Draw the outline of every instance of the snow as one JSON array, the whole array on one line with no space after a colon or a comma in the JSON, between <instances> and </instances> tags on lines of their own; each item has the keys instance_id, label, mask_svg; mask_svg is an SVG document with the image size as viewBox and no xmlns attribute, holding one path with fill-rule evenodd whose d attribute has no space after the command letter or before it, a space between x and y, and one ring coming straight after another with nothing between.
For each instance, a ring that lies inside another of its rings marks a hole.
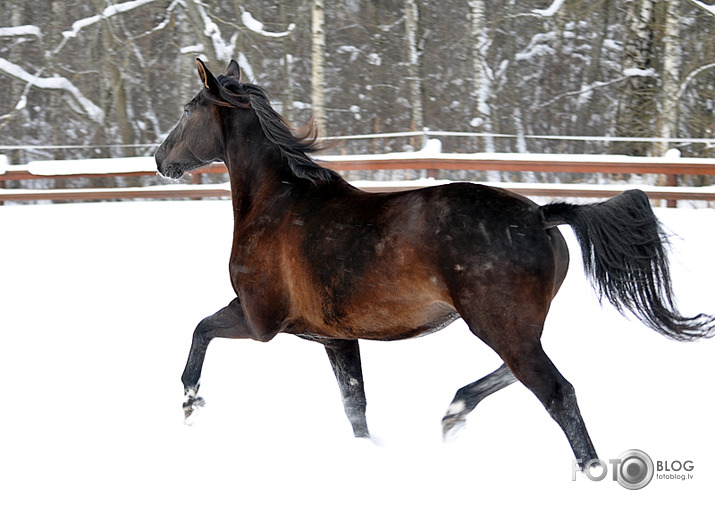
<instances>
[{"instance_id":1,"label":"snow","mask_svg":"<svg viewBox=\"0 0 715 511\"><path fill-rule=\"evenodd\" d=\"M33 175L44 176L61 176L83 174L97 174L143 172L147 171L152 172L156 171L156 163L154 157L132 157L130 158L99 158L79 160L68 160L30 161L24 168Z\"/></svg>"},{"instance_id":2,"label":"snow","mask_svg":"<svg viewBox=\"0 0 715 511\"><path fill-rule=\"evenodd\" d=\"M630 77L651 77L655 78L658 76L656 71L651 68L647 69L633 68L628 68L623 70L623 75Z\"/></svg>"},{"instance_id":3,"label":"snow","mask_svg":"<svg viewBox=\"0 0 715 511\"><path fill-rule=\"evenodd\" d=\"M650 68L646 69L634 68L627 68L622 71L624 76L631 77L648 77L657 78L658 74L654 69Z\"/></svg>"},{"instance_id":4,"label":"snow","mask_svg":"<svg viewBox=\"0 0 715 511\"><path fill-rule=\"evenodd\" d=\"M27 104L27 98L26 94L23 94L20 98L15 106L15 110L21 110L25 108Z\"/></svg>"},{"instance_id":5,"label":"snow","mask_svg":"<svg viewBox=\"0 0 715 511\"><path fill-rule=\"evenodd\" d=\"M244 25L248 29L258 33L262 32L264 27L263 23L255 19L250 12L244 10L241 14L241 18Z\"/></svg>"},{"instance_id":6,"label":"snow","mask_svg":"<svg viewBox=\"0 0 715 511\"><path fill-rule=\"evenodd\" d=\"M679 149L675 148L672 148L667 150L663 156L666 159L672 160L676 160L681 157L681 153Z\"/></svg>"},{"instance_id":7,"label":"snow","mask_svg":"<svg viewBox=\"0 0 715 511\"><path fill-rule=\"evenodd\" d=\"M182 54L198 53L202 53L205 49L203 44L193 44L195 45L190 45L180 48L179 51Z\"/></svg>"},{"instance_id":8,"label":"snow","mask_svg":"<svg viewBox=\"0 0 715 511\"><path fill-rule=\"evenodd\" d=\"M440 139L431 138L427 140L422 148L412 153L415 157L419 158L424 157L439 157L442 153L442 143Z\"/></svg>"},{"instance_id":9,"label":"snow","mask_svg":"<svg viewBox=\"0 0 715 511\"><path fill-rule=\"evenodd\" d=\"M572 481L572 453L561 431L527 390L517 383L480 403L461 435L448 445L442 442L439 422L457 389L497 368L500 360L459 322L432 336L397 343L361 342L369 410L368 419L375 442L353 439L326 356L319 345L282 335L269 343L216 339L210 346L203 374L201 394L208 403L192 427L183 426L181 374L193 329L200 319L226 305L233 297L227 274L232 214L229 201L181 201L0 207L0 296L1 388L5 391L0 462L0 508L14 510L56 509L203 509L316 510L530 508L536 502L548 502L551 508L616 509L636 499L640 508L702 509L712 497L711 482L715 477L715 445L712 441L715 340L684 345L662 338L607 307L600 308L584 276L571 230L564 228L573 258L567 279L552 307L543 338L545 350L577 390L582 411L600 456L607 461L634 447L646 451L655 460L693 460L692 481L653 480L645 489L632 493L609 479L593 483L580 474ZM673 233L673 276L681 307L685 313L715 312L713 265L715 209L656 211Z\"/></svg>"}]
</instances>

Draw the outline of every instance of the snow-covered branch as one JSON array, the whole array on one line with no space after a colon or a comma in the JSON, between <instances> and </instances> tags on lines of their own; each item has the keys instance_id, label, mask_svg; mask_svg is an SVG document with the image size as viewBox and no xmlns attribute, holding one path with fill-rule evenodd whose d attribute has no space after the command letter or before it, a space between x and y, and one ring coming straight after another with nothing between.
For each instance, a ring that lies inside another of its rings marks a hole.
<instances>
[{"instance_id":1,"label":"snow-covered branch","mask_svg":"<svg viewBox=\"0 0 715 511\"><path fill-rule=\"evenodd\" d=\"M62 32L63 38L71 38L76 37L81 30L86 27L117 14L126 12L155 1L156 0L134 0L120 4L111 5L104 9L101 14L99 14L73 22L71 30Z\"/></svg>"},{"instance_id":2,"label":"snow-covered branch","mask_svg":"<svg viewBox=\"0 0 715 511\"><path fill-rule=\"evenodd\" d=\"M93 121L99 124L103 122L104 118L104 113L100 108L82 94L80 90L66 78L58 76L43 78L29 73L19 66L0 57L0 71L23 81L32 86L43 89L63 90L69 93L88 115Z\"/></svg>"},{"instance_id":3,"label":"snow-covered branch","mask_svg":"<svg viewBox=\"0 0 715 511\"><path fill-rule=\"evenodd\" d=\"M533 36L526 49L515 54L515 60L518 61L530 60L538 56L553 55L555 52L552 43L558 36L555 30L547 33L537 34Z\"/></svg>"},{"instance_id":4,"label":"snow-covered branch","mask_svg":"<svg viewBox=\"0 0 715 511\"><path fill-rule=\"evenodd\" d=\"M246 28L258 34L266 37L277 38L285 37L291 34L295 27L294 23L289 24L286 31L282 32L269 32L264 29L264 24L253 17L251 13L241 8L241 21Z\"/></svg>"},{"instance_id":5,"label":"snow-covered branch","mask_svg":"<svg viewBox=\"0 0 715 511\"><path fill-rule=\"evenodd\" d=\"M135 40L148 36L154 33L162 30L168 26L171 21L173 14L175 9L178 4L182 3L182 0L172 0L171 4L166 8L165 13L164 19L151 29L143 33L136 35L128 37L128 39Z\"/></svg>"},{"instance_id":6,"label":"snow-covered branch","mask_svg":"<svg viewBox=\"0 0 715 511\"><path fill-rule=\"evenodd\" d=\"M81 30L87 27L118 14L127 12L144 5L154 2L156 0L133 0L123 3L109 6L100 13L74 22L70 30L62 32L63 40L54 51L55 54L59 52L69 40L77 36Z\"/></svg>"},{"instance_id":7,"label":"snow-covered branch","mask_svg":"<svg viewBox=\"0 0 715 511\"><path fill-rule=\"evenodd\" d=\"M550 17L554 16L563 5L566 0L554 0L552 4L546 9L536 9L532 10L532 13L543 17Z\"/></svg>"},{"instance_id":8,"label":"snow-covered branch","mask_svg":"<svg viewBox=\"0 0 715 511\"><path fill-rule=\"evenodd\" d=\"M559 95L544 103L538 105L539 109L547 107L567 97L580 96L578 95L588 94L597 89L609 86L628 79L631 75L625 72L624 75L615 79L604 82L595 82L590 85L582 87L580 90L567 92Z\"/></svg>"},{"instance_id":9,"label":"snow-covered branch","mask_svg":"<svg viewBox=\"0 0 715 511\"><path fill-rule=\"evenodd\" d=\"M680 99L684 93L691 81L700 73L712 68L715 68L715 63L709 63L711 64L704 65L692 71L688 75L683 81L680 87L676 96L677 99Z\"/></svg>"},{"instance_id":10,"label":"snow-covered branch","mask_svg":"<svg viewBox=\"0 0 715 511\"><path fill-rule=\"evenodd\" d=\"M238 32L234 33L228 42L225 40L218 25L214 21L201 0L187 0L185 6L195 13L194 18L197 14L200 19L195 21L195 24L200 24L204 36L210 39L213 49L215 57L220 61L227 63L233 58Z\"/></svg>"},{"instance_id":11,"label":"snow-covered branch","mask_svg":"<svg viewBox=\"0 0 715 511\"><path fill-rule=\"evenodd\" d=\"M715 16L715 5L708 5L698 0L689 0L690 2L691 3L704 10L710 14L714 16Z\"/></svg>"},{"instance_id":12,"label":"snow-covered branch","mask_svg":"<svg viewBox=\"0 0 715 511\"><path fill-rule=\"evenodd\" d=\"M41 39L42 35L40 28L34 25L22 25L24 26L4 27L0 27L0 37L7 37L30 36L34 36Z\"/></svg>"}]
</instances>

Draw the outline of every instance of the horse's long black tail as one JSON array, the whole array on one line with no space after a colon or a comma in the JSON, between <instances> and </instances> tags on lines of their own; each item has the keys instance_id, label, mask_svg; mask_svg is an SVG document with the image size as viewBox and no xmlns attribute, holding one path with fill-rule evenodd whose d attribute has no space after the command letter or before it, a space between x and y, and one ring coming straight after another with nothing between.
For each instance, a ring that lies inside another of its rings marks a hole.
<instances>
[{"instance_id":1,"label":"horse's long black tail","mask_svg":"<svg viewBox=\"0 0 715 511\"><path fill-rule=\"evenodd\" d=\"M690 341L705 337L715 337L715 317L704 314L688 317L682 316L676 308L672 290L667 252L667 240L660 223L652 211L646 194L639 190L629 190L604 202L585 205L554 203L543 206L542 211L547 227L566 223L572 227L581 246L585 270L601 300L604 296L622 313L627 309L649 327L666 336L679 341Z\"/></svg>"}]
</instances>

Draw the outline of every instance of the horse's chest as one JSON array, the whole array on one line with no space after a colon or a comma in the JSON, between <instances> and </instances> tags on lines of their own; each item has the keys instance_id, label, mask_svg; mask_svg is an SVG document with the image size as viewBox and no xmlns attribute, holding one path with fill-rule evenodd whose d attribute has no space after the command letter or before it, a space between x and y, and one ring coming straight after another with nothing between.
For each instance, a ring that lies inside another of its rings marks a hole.
<instances>
[{"instance_id":1,"label":"horse's chest","mask_svg":"<svg viewBox=\"0 0 715 511\"><path fill-rule=\"evenodd\" d=\"M237 293L255 290L254 295L261 295L258 291L262 290L265 295L274 295L276 288L280 286L281 260L281 237L269 225L247 231L235 233L229 267L232 284Z\"/></svg>"}]
</instances>

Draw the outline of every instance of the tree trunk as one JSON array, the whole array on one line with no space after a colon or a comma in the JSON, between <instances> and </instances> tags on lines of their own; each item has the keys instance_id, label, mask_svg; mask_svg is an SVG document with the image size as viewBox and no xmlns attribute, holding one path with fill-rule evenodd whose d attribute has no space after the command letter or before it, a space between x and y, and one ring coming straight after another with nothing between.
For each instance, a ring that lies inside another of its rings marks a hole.
<instances>
[{"instance_id":1,"label":"tree trunk","mask_svg":"<svg viewBox=\"0 0 715 511\"><path fill-rule=\"evenodd\" d=\"M474 45L473 50L473 90L475 104L474 117L470 123L472 127L489 134L493 132L492 114L490 104L492 92L488 65L486 55L491 41L487 33L485 13L485 0L471 0L469 4L471 11L471 37ZM483 138L476 138L478 150L483 150L487 152L495 152L494 141L493 137L488 136Z\"/></svg>"},{"instance_id":2,"label":"tree trunk","mask_svg":"<svg viewBox=\"0 0 715 511\"><path fill-rule=\"evenodd\" d=\"M323 0L313 0L312 5L312 64L311 87L311 97L314 121L318 129L319 134L326 135L326 119L324 90L325 80L324 76L325 70L325 37L324 14L324 4Z\"/></svg>"},{"instance_id":3,"label":"tree trunk","mask_svg":"<svg viewBox=\"0 0 715 511\"><path fill-rule=\"evenodd\" d=\"M424 124L420 72L420 59L418 45L419 12L416 0L405 0L405 28L407 43L407 60L409 91L409 95L411 108L410 127L410 131L414 131L423 130ZM412 146L418 149L417 139L413 139Z\"/></svg>"},{"instance_id":4,"label":"tree trunk","mask_svg":"<svg viewBox=\"0 0 715 511\"><path fill-rule=\"evenodd\" d=\"M282 41L283 51L282 61L284 70L284 86L281 93L282 97L282 116L291 123L295 122L293 110L294 110L294 91L293 62L294 58L293 53L295 46L292 36L284 37ZM290 20L292 9L292 4L289 6L284 3L280 3L279 6L282 26L288 26Z\"/></svg>"},{"instance_id":5,"label":"tree trunk","mask_svg":"<svg viewBox=\"0 0 715 511\"><path fill-rule=\"evenodd\" d=\"M115 34L115 29L110 18L102 20L102 30L99 31L98 36L104 49L103 72L107 73L103 77L106 89L103 95L108 99L103 109L108 119L113 108L115 112L117 124L122 145L130 145L134 143L134 131L129 118L125 82L121 67L122 56ZM135 156L133 148L125 147L117 150L118 154L122 156ZM103 5L99 0L94 0L93 3L97 12L101 12ZM107 157L112 151L105 151Z\"/></svg>"},{"instance_id":6,"label":"tree trunk","mask_svg":"<svg viewBox=\"0 0 715 511\"><path fill-rule=\"evenodd\" d=\"M663 42L661 79L662 85L660 106L656 126L658 138L672 138L677 136L678 108L678 97L680 77L681 53L679 28L680 14L680 0L668 0L665 15L665 24ZM663 156L669 147L668 142L658 142L655 152L657 156Z\"/></svg>"},{"instance_id":7,"label":"tree trunk","mask_svg":"<svg viewBox=\"0 0 715 511\"><path fill-rule=\"evenodd\" d=\"M629 76L620 99L616 121L616 136L637 137L650 137L654 135L653 125L655 120L656 98L656 81L654 68L654 0L638 0L631 3L627 14L628 32L623 68L623 72ZM632 155L648 155L650 146L647 142L636 142L620 147L619 151Z\"/></svg>"}]
</instances>

